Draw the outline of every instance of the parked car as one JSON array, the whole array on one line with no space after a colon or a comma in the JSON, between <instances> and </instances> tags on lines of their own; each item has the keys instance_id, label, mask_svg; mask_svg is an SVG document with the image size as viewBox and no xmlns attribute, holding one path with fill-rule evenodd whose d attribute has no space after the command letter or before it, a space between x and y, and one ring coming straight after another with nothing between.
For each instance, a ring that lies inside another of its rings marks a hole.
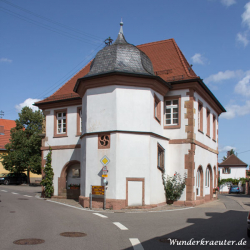
<instances>
[{"instance_id":1,"label":"parked car","mask_svg":"<svg viewBox=\"0 0 250 250\"><path fill-rule=\"evenodd\" d=\"M229 194L232 193L240 193L240 190L238 186L236 185L232 185L231 187L230 185Z\"/></svg>"},{"instance_id":2,"label":"parked car","mask_svg":"<svg viewBox=\"0 0 250 250\"><path fill-rule=\"evenodd\" d=\"M24 173L10 173L6 174L3 174L3 176L0 176L0 184L6 184L4 185L15 184L22 184L27 183L27 175Z\"/></svg>"},{"instance_id":3,"label":"parked car","mask_svg":"<svg viewBox=\"0 0 250 250\"><path fill-rule=\"evenodd\" d=\"M247 234L250 239L250 213L249 211L247 218Z\"/></svg>"}]
</instances>

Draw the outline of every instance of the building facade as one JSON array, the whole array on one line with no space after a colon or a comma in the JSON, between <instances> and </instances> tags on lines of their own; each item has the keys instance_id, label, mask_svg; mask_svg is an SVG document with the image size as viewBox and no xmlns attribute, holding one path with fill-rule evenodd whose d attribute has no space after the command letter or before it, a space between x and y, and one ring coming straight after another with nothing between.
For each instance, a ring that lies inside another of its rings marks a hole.
<instances>
[{"instance_id":1,"label":"building facade","mask_svg":"<svg viewBox=\"0 0 250 250\"><path fill-rule=\"evenodd\" d=\"M99 51L94 60L87 65L63 86L51 96L34 104L44 111L46 118L46 132L44 136L42 148L43 155L42 168L44 167L46 155L50 146L52 150L52 164L54 171L54 180L55 196L65 197L70 184L80 184L80 193L79 200L83 207L89 207L89 197L91 190L91 185L103 185L102 168L101 160L105 155L110 161L107 166L108 170L107 184L107 207L119 209L129 206L136 206L159 205L166 201L162 179L162 175L174 175L175 171L182 175L187 174L186 187L180 199L176 204L192 206L213 199L213 187L217 186L218 158L218 116L226 111L199 77L194 72L173 39L140 45L136 47L128 43L125 39L121 25L120 31L115 42ZM92 205L98 207L102 206L102 199L95 198Z\"/></svg>"}]
</instances>

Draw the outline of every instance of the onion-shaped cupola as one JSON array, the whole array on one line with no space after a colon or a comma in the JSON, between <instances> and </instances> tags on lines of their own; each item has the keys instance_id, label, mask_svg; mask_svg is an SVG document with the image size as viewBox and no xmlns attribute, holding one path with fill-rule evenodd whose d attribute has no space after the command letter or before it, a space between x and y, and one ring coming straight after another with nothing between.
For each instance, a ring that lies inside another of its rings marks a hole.
<instances>
[{"instance_id":1,"label":"onion-shaped cupola","mask_svg":"<svg viewBox=\"0 0 250 250\"><path fill-rule=\"evenodd\" d=\"M96 56L91 65L89 73L84 77L87 77L109 73L114 72L127 73L149 75L154 75L153 67L151 62L148 56L143 52L133 45L128 43L125 38L123 32L123 21L120 24L120 30L118 36L116 40L112 45L104 47L103 49L98 52Z\"/></svg>"}]
</instances>

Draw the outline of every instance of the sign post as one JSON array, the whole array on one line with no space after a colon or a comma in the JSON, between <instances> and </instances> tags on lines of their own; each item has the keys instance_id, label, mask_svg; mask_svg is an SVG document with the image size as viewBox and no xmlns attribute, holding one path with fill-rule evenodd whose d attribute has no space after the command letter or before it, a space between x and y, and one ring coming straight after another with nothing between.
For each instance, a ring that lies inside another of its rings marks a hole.
<instances>
[{"instance_id":1,"label":"sign post","mask_svg":"<svg viewBox=\"0 0 250 250\"><path fill-rule=\"evenodd\" d=\"M102 209L106 210L106 193L105 186L95 186L91 185L90 203L90 209L92 209L92 200L93 196L99 196L98 199L101 195L104 199L104 208Z\"/></svg>"}]
</instances>

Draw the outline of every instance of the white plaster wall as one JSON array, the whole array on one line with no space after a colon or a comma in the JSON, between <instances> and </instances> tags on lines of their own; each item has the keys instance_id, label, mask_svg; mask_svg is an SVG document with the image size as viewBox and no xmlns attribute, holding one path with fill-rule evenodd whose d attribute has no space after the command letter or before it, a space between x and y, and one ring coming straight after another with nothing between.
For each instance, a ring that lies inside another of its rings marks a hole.
<instances>
[{"instance_id":1,"label":"white plaster wall","mask_svg":"<svg viewBox=\"0 0 250 250\"><path fill-rule=\"evenodd\" d=\"M52 150L52 165L54 173L54 178L53 182L54 186L54 195L58 195L58 177L60 177L62 169L65 165L67 163L71 161L76 160L80 162L81 158L81 153L80 149L66 149L62 150Z\"/></svg>"},{"instance_id":2,"label":"white plaster wall","mask_svg":"<svg viewBox=\"0 0 250 250\"><path fill-rule=\"evenodd\" d=\"M197 140L202 143L213 149L217 150L218 144L218 137L217 133L218 125L218 116L217 114L205 100L196 92L194 93L195 101L194 105L195 111L195 118L194 116L195 122L195 128L196 140ZM203 104L203 132L202 134L199 130L198 132L198 100L202 102ZM207 131L207 117L206 112L207 107L210 111L210 139L207 135L206 137ZM215 141L213 141L213 115L215 115L216 119L216 124Z\"/></svg>"},{"instance_id":3,"label":"white plaster wall","mask_svg":"<svg viewBox=\"0 0 250 250\"><path fill-rule=\"evenodd\" d=\"M246 176L246 167L231 167L231 174L223 174L222 171L223 168L220 167L219 169L220 173L220 179L226 179L230 178L234 179L245 178Z\"/></svg>"},{"instance_id":4,"label":"white plaster wall","mask_svg":"<svg viewBox=\"0 0 250 250\"><path fill-rule=\"evenodd\" d=\"M182 178L183 178L186 173L187 175L187 171L185 168L185 154L188 154L188 149L189 151L191 147L190 144L169 144L168 147L168 156L166 160L167 165L166 170L166 178L168 174L171 178L175 173L176 172L180 174ZM185 188L182 195L179 200L184 201L182 200L186 200L186 188Z\"/></svg>"},{"instance_id":5,"label":"white plaster wall","mask_svg":"<svg viewBox=\"0 0 250 250\"><path fill-rule=\"evenodd\" d=\"M196 144L194 160L195 162L195 171L194 169L195 182L194 191L196 195L196 174L199 167L200 166L202 166L203 174L203 183L200 184L203 185L203 196L209 194L210 194L210 185L209 187L205 187L205 183L206 169L209 164L211 165L213 181L209 184L214 188L214 166L216 166L216 172L217 170L217 154L211 152L202 148L197 145Z\"/></svg>"},{"instance_id":6,"label":"white plaster wall","mask_svg":"<svg viewBox=\"0 0 250 250\"><path fill-rule=\"evenodd\" d=\"M77 132L77 107L80 107L78 106L70 106L66 108L67 110L67 137L53 138L54 136L54 111L56 110L65 109L63 108L44 110L50 112L46 117L46 136L49 140L45 141L45 146L53 146L66 145L70 145L79 144L79 136L76 136Z\"/></svg>"},{"instance_id":7,"label":"white plaster wall","mask_svg":"<svg viewBox=\"0 0 250 250\"><path fill-rule=\"evenodd\" d=\"M177 90L169 91L166 96L168 97L173 96L181 96L181 128L179 129L164 129L164 134L167 138L174 139L185 139L187 138L187 134L185 131L185 127L188 123L187 119L185 119L186 108L184 108L185 101L188 101L189 99L189 95L188 97L186 93L189 91L186 89L182 90ZM165 113L165 103L163 103L163 113ZM163 127L165 123L165 118L164 115L162 121L163 123Z\"/></svg>"}]
</instances>

